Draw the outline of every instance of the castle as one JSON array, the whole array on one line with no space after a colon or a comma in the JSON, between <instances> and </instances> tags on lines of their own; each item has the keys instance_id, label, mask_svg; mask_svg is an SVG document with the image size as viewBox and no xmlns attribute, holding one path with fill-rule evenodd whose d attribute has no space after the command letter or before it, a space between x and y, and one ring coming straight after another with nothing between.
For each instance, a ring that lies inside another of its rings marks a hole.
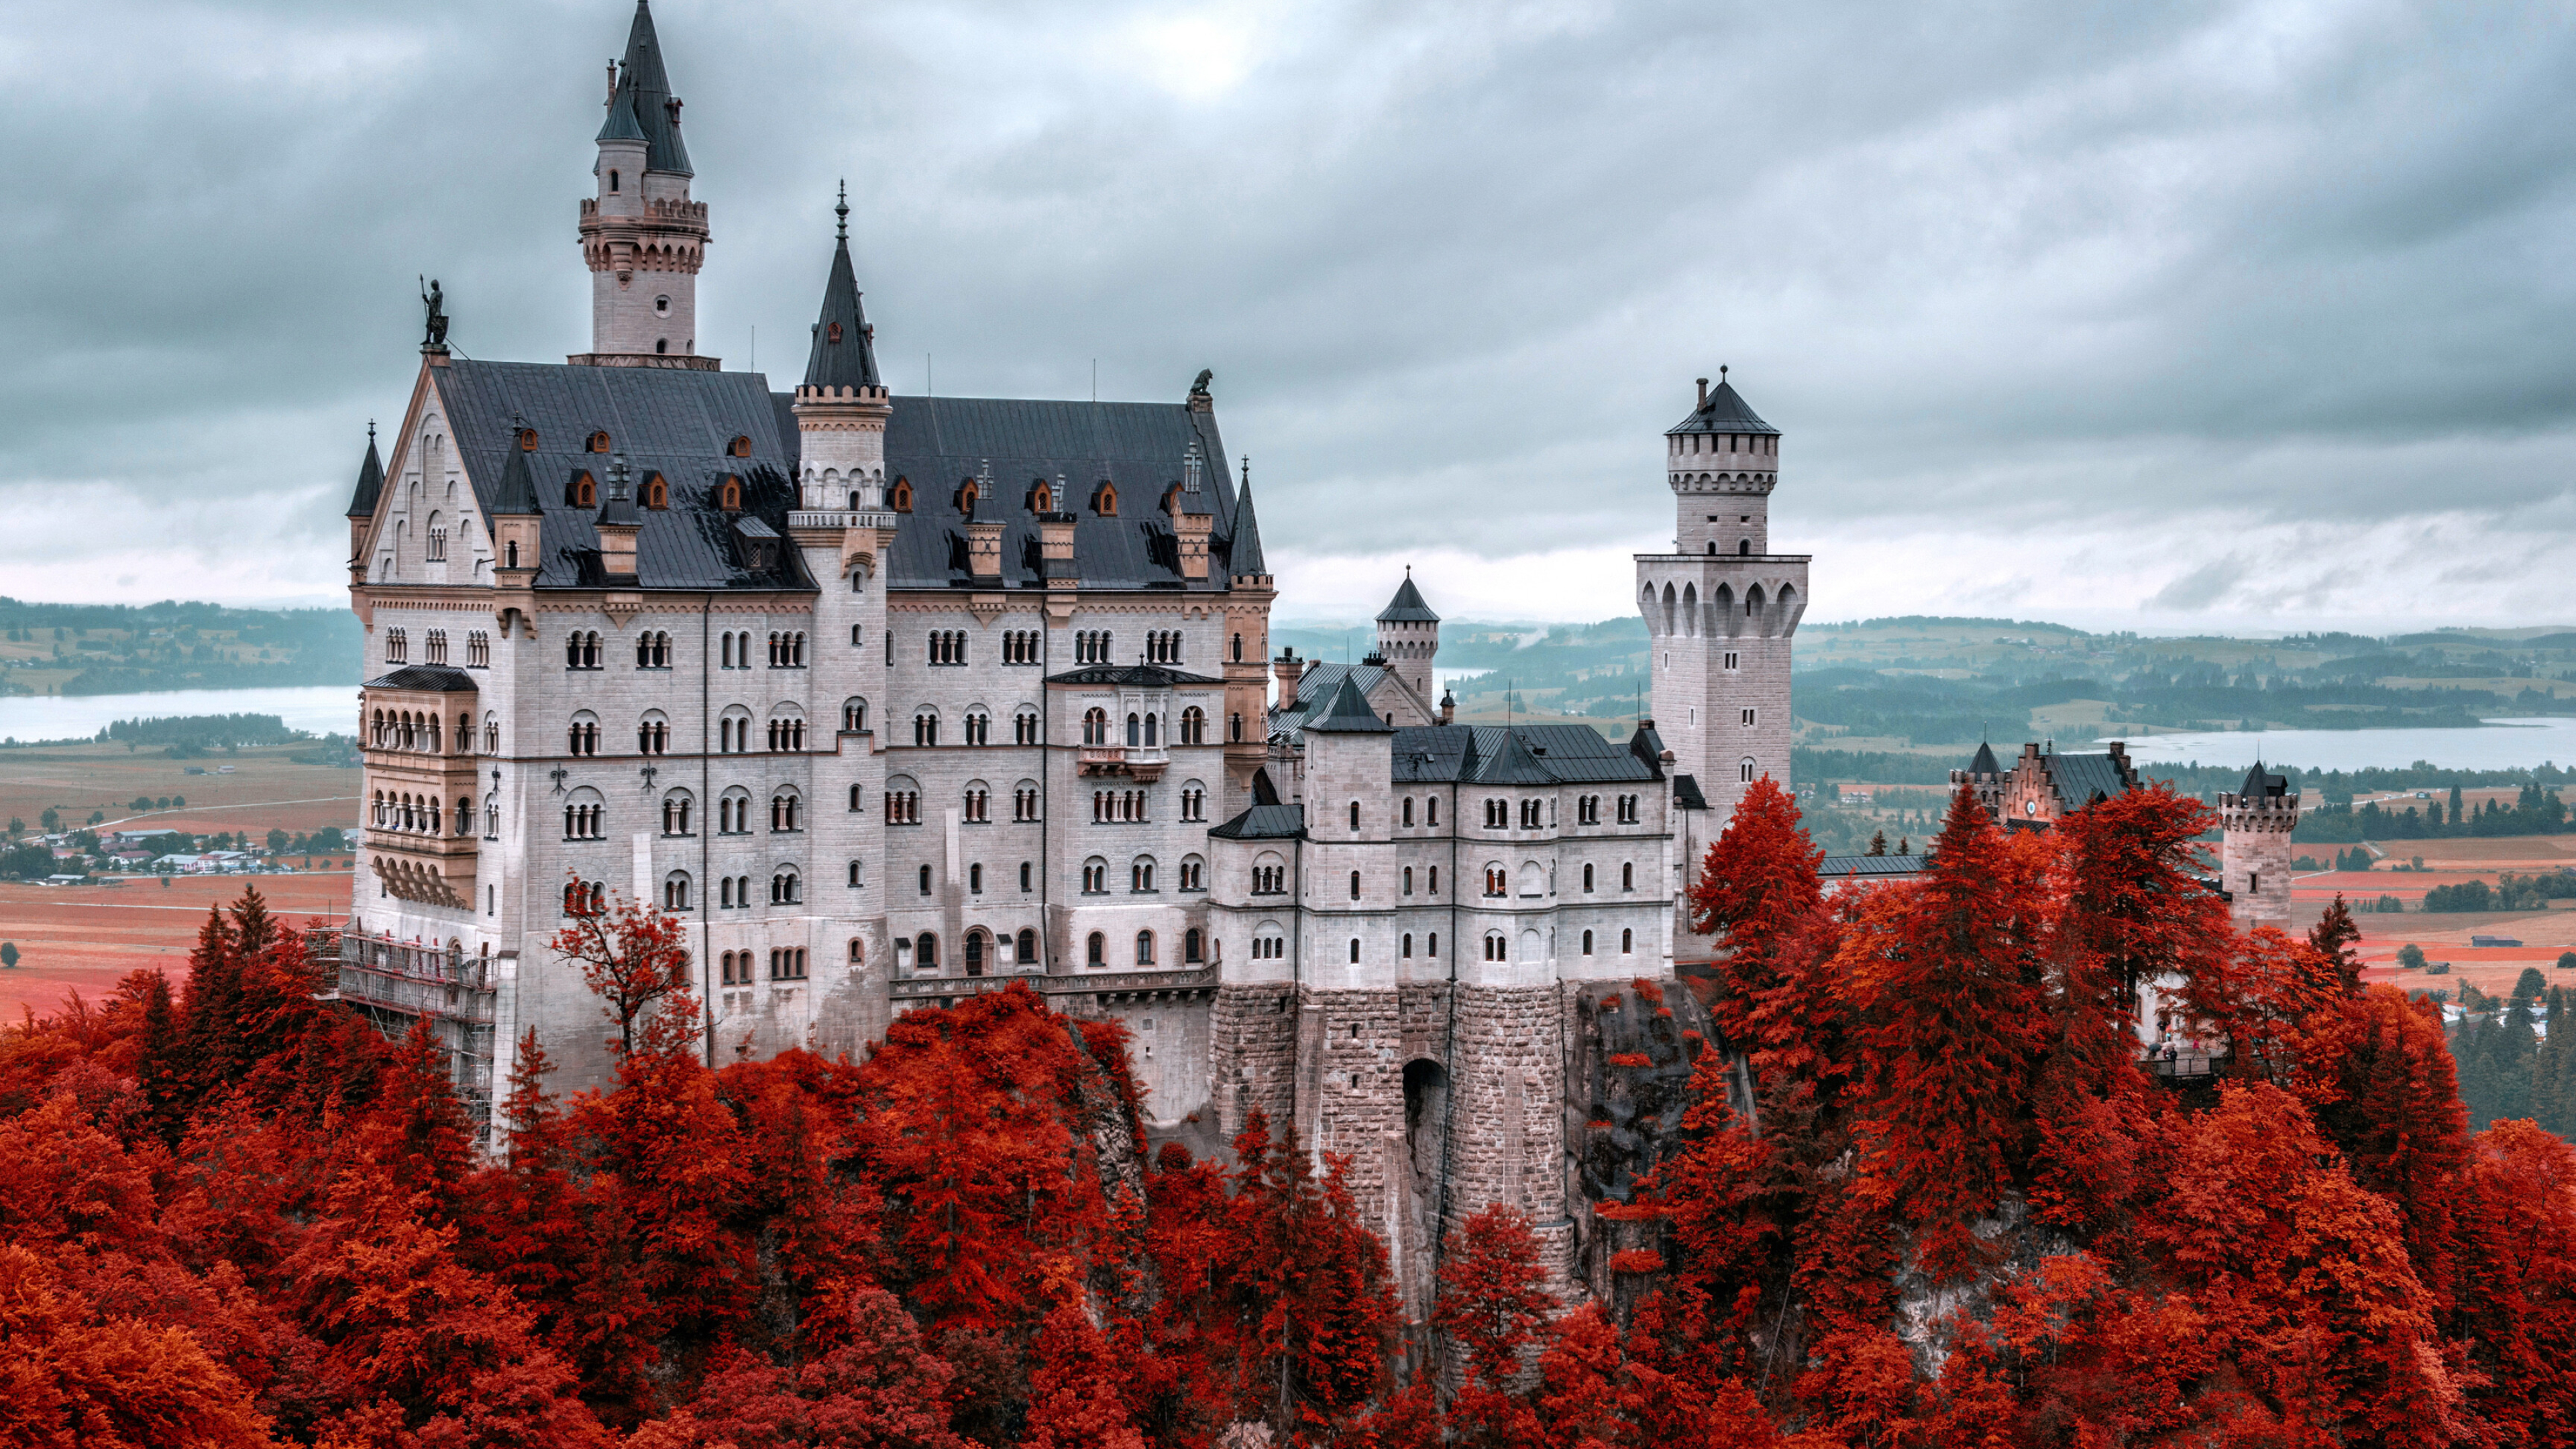
<instances>
[{"instance_id":1,"label":"castle","mask_svg":"<svg viewBox=\"0 0 2576 1449\"><path fill-rule=\"evenodd\" d=\"M794 1048L860 1052L899 1011L1025 982L1062 1010L1122 1019L1152 1132L1213 1151L1255 1110L1350 1161L1353 1192L1385 1233L1417 1319L1442 1228L1497 1200L1527 1208L1572 1275L1588 1197L1628 1171L1616 1150L1582 1145L1601 1053L1647 1042L1679 1061L1678 1025L1643 1004L1692 952L1678 901L1686 873L1752 780L1789 773L1789 641L1805 602L1805 557L1770 553L1766 517L1781 440L1722 379L1665 438L1675 551L1638 558L1639 600L1654 637L1654 715L1615 744L1587 727L1462 726L1436 680L1439 617L1408 573L1383 611L1365 664L1314 667L1268 644L1274 598L1247 470L1230 470L1207 372L1174 403L899 397L881 374L841 206L802 379L788 392L698 351L694 286L712 241L650 9L640 2L610 88L578 231L594 299L591 345L558 364L472 361L449 350L438 300L404 417L381 455L372 434L349 510L351 600L365 628L363 835L339 991L392 1028L426 1016L452 1048L460 1092L483 1115L531 1029L562 1068L559 1090L602 1082L611 1066L600 1002L547 943L578 908L628 894L684 921L714 1062Z\"/></svg>"}]
</instances>

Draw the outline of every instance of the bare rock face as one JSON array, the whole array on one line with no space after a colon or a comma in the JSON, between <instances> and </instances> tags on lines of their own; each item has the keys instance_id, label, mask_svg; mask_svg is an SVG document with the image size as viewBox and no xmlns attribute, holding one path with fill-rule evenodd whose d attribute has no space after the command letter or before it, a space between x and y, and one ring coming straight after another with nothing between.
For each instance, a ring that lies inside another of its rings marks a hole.
<instances>
[{"instance_id":1,"label":"bare rock face","mask_svg":"<svg viewBox=\"0 0 2576 1449\"><path fill-rule=\"evenodd\" d=\"M1907 1346L1920 1380L1937 1381L1962 1323L1991 1324L2001 1291L2038 1269L2042 1258L2079 1251L2079 1245L2059 1233L2030 1221L2025 1202L2017 1196L2007 1199L1994 1215L1978 1220L1970 1229L1981 1242L2001 1244L2005 1253L1993 1267L1965 1278L1937 1281L1925 1272L1910 1240L1893 1280L1896 1291L1893 1331Z\"/></svg>"},{"instance_id":2,"label":"bare rock face","mask_svg":"<svg viewBox=\"0 0 2576 1449\"><path fill-rule=\"evenodd\" d=\"M1576 1258L1580 1279L1593 1296L1624 1312L1623 1290L1644 1287L1644 1280L1612 1272L1609 1259L1622 1251L1659 1246L1659 1224L1602 1217L1597 1209L1631 1204L1640 1183L1678 1147L1696 1062L1717 1040L1705 1007L1683 982L1641 980L1627 984L1587 983L1567 997L1566 1130L1569 1200L1589 1208L1577 1220ZM1729 1079L1740 1112L1750 1112L1739 1069Z\"/></svg>"}]
</instances>

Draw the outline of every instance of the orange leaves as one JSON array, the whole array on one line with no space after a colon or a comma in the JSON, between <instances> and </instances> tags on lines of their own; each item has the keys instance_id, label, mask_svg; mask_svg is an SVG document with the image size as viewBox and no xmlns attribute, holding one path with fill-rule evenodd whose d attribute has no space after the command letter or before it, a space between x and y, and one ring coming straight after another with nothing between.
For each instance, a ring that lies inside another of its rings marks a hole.
<instances>
[{"instance_id":1,"label":"orange leaves","mask_svg":"<svg viewBox=\"0 0 2576 1449\"><path fill-rule=\"evenodd\" d=\"M182 1329L99 1313L82 1294L64 1284L40 1255L16 1244L0 1243L0 1443L43 1449L146 1449L183 1444L202 1449L266 1449L275 1442L243 1381L213 1360L195 1338Z\"/></svg>"}]
</instances>

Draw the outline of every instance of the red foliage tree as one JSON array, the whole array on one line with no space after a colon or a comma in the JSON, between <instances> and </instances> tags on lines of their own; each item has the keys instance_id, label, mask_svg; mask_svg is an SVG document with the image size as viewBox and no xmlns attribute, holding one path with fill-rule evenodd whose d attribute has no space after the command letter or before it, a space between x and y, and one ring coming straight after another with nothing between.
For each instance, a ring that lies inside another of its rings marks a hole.
<instances>
[{"instance_id":1,"label":"red foliage tree","mask_svg":"<svg viewBox=\"0 0 2576 1449\"><path fill-rule=\"evenodd\" d=\"M2498 1121L2476 1139L2463 1179L2460 1331L2470 1346L2471 1367L2484 1382L2472 1382L2471 1395L2497 1445L2563 1446L2576 1442L2576 1379L2567 1369L2576 1359L2576 1150L2527 1121Z\"/></svg>"},{"instance_id":2,"label":"red foliage tree","mask_svg":"<svg viewBox=\"0 0 2576 1449\"><path fill-rule=\"evenodd\" d=\"M1517 1209L1494 1203L1474 1214L1453 1234L1441 1262L1434 1322L1460 1348L1467 1380L1493 1388L1507 1387L1521 1370L1523 1357L1538 1341L1558 1300L1544 1287L1546 1277L1529 1217Z\"/></svg>"},{"instance_id":3,"label":"red foliage tree","mask_svg":"<svg viewBox=\"0 0 2576 1449\"><path fill-rule=\"evenodd\" d=\"M618 1027L620 1054L634 1053L639 1030L660 1033L649 1045L661 1051L683 1046L698 1024L694 997L689 990L685 925L646 901L612 892L604 908L592 909L587 893L568 889L566 899L572 923L558 931L548 944L555 953L579 966L585 985L602 999L604 1014ZM576 872L570 884L581 885Z\"/></svg>"},{"instance_id":4,"label":"red foliage tree","mask_svg":"<svg viewBox=\"0 0 2576 1449\"><path fill-rule=\"evenodd\" d=\"M1868 1099L1863 1190L1882 1207L1903 1204L1907 1216L1923 1226L1922 1257L1936 1274L1960 1271L1977 1255L1967 1227L2015 1189L2033 1148L2032 1089L2049 1044L2046 846L2009 842L1967 785L1953 799L1926 878L1919 886L1877 891L1844 941L1841 963L1855 997L1856 1031Z\"/></svg>"}]
</instances>

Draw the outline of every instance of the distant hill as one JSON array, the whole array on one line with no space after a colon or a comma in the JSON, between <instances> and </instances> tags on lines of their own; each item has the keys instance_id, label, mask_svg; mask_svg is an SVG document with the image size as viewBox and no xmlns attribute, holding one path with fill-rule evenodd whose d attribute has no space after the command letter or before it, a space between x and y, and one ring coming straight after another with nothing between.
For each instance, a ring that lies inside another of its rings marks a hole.
<instances>
[{"instance_id":1,"label":"distant hill","mask_svg":"<svg viewBox=\"0 0 2576 1449\"><path fill-rule=\"evenodd\" d=\"M1949 616L1900 616L1802 627L1796 637L1794 704L1800 745L1872 752L1947 751L1979 741L2053 738L2070 744L2163 731L2250 728L2470 727L2484 715L2576 713L2576 631L2557 625L2509 630L2445 630L2383 638L2345 633L2311 633L2270 639L2094 633L2045 621ZM1627 616L1591 625L1551 625L1463 620L1444 622L1438 662L1465 712L1479 717L1504 711L1628 722L1646 693L1647 636L1641 618ZM1272 643L1330 663L1366 656L1374 625L1275 628Z\"/></svg>"},{"instance_id":2,"label":"distant hill","mask_svg":"<svg viewBox=\"0 0 2576 1449\"><path fill-rule=\"evenodd\" d=\"M0 695L91 695L178 689L219 689L353 683L362 660L362 632L356 617L344 609L263 610L174 601L139 606L35 603L0 597Z\"/></svg>"}]
</instances>

